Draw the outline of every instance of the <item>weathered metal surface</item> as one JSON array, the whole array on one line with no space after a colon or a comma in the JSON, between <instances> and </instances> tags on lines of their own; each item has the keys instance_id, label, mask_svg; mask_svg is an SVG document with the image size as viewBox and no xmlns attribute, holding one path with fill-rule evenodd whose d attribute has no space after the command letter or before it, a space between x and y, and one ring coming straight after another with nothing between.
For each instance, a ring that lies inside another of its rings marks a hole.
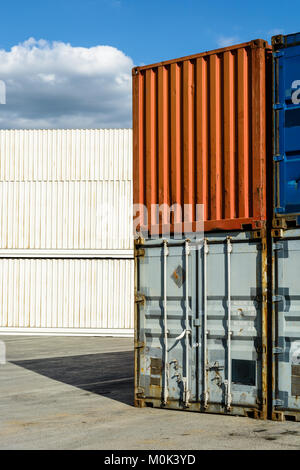
<instances>
[{"instance_id":1,"label":"weathered metal surface","mask_svg":"<svg viewBox=\"0 0 300 470\"><path fill-rule=\"evenodd\" d=\"M275 182L274 189L274 214L276 218L291 219L295 220L299 226L300 222L300 189L299 185L300 179L300 141L299 137L300 133L300 33L292 35L284 36L277 36L272 38L273 50L273 80L274 84L273 97L273 144L274 178ZM281 223L275 220L274 221L275 226Z\"/></svg>"},{"instance_id":2,"label":"weathered metal surface","mask_svg":"<svg viewBox=\"0 0 300 470\"><path fill-rule=\"evenodd\" d=\"M113 329L120 335L120 328L133 336L133 272L134 260L100 259L95 260L87 259L0 259L0 330L2 334L6 332L18 334L18 328L22 334L26 332L32 335L36 329L40 333L49 333L50 328L54 334L57 328L58 333L68 332L64 329L69 329L71 333L79 333L78 329L83 329L83 333L91 332L101 334L109 333L113 335Z\"/></svg>"},{"instance_id":3,"label":"weathered metal surface","mask_svg":"<svg viewBox=\"0 0 300 470\"><path fill-rule=\"evenodd\" d=\"M207 412L244 415L262 418L267 418L267 258L265 233L261 232L262 238L255 238L251 232L205 233L205 242L197 249L186 240L145 240L142 245L136 245L137 249L143 248L146 255L135 257L135 294L144 296L144 303L137 302L135 308L135 406L151 406ZM180 283L174 274L184 270L185 274ZM159 367L153 368L153 362L159 362Z\"/></svg>"},{"instance_id":4,"label":"weathered metal surface","mask_svg":"<svg viewBox=\"0 0 300 470\"><path fill-rule=\"evenodd\" d=\"M161 222L151 215L151 205L156 204L180 205L191 204L192 210L188 217L189 221L194 222L196 218L196 204L204 204L204 231L212 231L218 229L227 230L263 227L266 220L266 204L267 129L266 115L268 103L267 80L271 65L271 49L265 41L258 40L252 42L147 66L133 68L133 198L135 204L144 204L148 211L148 228L157 226Z\"/></svg>"},{"instance_id":5,"label":"weathered metal surface","mask_svg":"<svg viewBox=\"0 0 300 470\"><path fill-rule=\"evenodd\" d=\"M296 421L300 420L300 307L299 284L300 246L300 230L295 228L290 230L273 231L272 245L273 249L273 419L278 420L290 419Z\"/></svg>"}]
</instances>

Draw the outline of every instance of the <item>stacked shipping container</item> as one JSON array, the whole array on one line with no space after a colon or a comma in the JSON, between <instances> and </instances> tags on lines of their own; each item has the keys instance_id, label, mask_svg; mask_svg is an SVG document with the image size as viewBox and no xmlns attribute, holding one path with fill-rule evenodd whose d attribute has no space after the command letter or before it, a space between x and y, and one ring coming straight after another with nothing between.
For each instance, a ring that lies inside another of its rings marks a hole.
<instances>
[{"instance_id":1,"label":"stacked shipping container","mask_svg":"<svg viewBox=\"0 0 300 470\"><path fill-rule=\"evenodd\" d=\"M267 416L267 247L266 243L267 201L267 118L268 96L267 83L271 65L271 49L265 41L257 40L245 44L148 66L135 68L133 72L133 157L134 161L133 196L140 212L145 211L139 227L144 238L136 241L136 404L262 417ZM182 208L183 218L195 232L199 226L197 216L197 204L202 205L204 235L197 232L195 244L183 235L180 241L177 209ZM157 206L171 205L168 215L162 210L162 217L152 209ZM162 239L153 240L148 237L156 232L162 234ZM170 218L171 237L167 235L166 226Z\"/></svg>"},{"instance_id":2,"label":"stacked shipping container","mask_svg":"<svg viewBox=\"0 0 300 470\"><path fill-rule=\"evenodd\" d=\"M300 349L299 308L300 198L299 193L300 165L300 34L273 37L273 150L274 186L270 177L272 172L269 145L272 135L269 124L272 106L270 97L271 79L271 49L262 39L225 49L133 69L134 202L138 205L141 236L136 242L135 255L135 342L136 351L135 398L137 406L153 406L232 414L242 414L264 418L300 420ZM197 231L197 204L203 204L204 233L182 235L182 225L178 224L176 211L188 207L184 219L190 223L189 232ZM161 206L161 211L152 209L153 205ZM166 204L172 208L166 213L164 208Z\"/></svg>"},{"instance_id":3,"label":"stacked shipping container","mask_svg":"<svg viewBox=\"0 0 300 470\"><path fill-rule=\"evenodd\" d=\"M131 336L133 332L133 317L132 313L133 291L132 193L132 130L98 130L0 130L0 137L0 330L1 334L74 334Z\"/></svg>"},{"instance_id":4,"label":"stacked shipping container","mask_svg":"<svg viewBox=\"0 0 300 470\"><path fill-rule=\"evenodd\" d=\"M277 36L272 39L273 49L273 64L274 88L273 92L274 138L273 158L274 162L274 212L272 238L273 283L273 361L273 420L293 419L300 420L300 312L299 300L300 288L299 282L300 248L300 191L299 187L300 175L300 33L286 36Z\"/></svg>"}]
</instances>

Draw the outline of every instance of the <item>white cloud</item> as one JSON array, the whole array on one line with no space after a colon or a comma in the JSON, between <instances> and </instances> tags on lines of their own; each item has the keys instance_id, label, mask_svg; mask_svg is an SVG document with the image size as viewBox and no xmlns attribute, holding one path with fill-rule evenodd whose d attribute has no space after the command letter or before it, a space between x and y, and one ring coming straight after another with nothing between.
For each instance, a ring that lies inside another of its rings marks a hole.
<instances>
[{"instance_id":1,"label":"white cloud","mask_svg":"<svg viewBox=\"0 0 300 470\"><path fill-rule=\"evenodd\" d=\"M221 36L217 39L217 43L219 47L226 47L237 44L240 42L239 38L236 36Z\"/></svg>"},{"instance_id":2,"label":"white cloud","mask_svg":"<svg viewBox=\"0 0 300 470\"><path fill-rule=\"evenodd\" d=\"M0 105L0 128L74 128L131 127L131 69L134 65L131 59L121 51L111 46L75 47L63 42L50 42L43 39L38 40L30 38L23 43L13 46L10 51L0 50L0 79L6 83L6 105Z\"/></svg>"}]
</instances>

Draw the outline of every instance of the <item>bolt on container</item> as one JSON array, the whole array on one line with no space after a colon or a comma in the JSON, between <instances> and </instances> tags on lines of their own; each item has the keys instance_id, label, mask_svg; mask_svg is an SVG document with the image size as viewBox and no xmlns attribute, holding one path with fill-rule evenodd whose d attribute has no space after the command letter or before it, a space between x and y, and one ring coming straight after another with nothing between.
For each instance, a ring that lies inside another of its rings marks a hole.
<instances>
[{"instance_id":1,"label":"bolt on container","mask_svg":"<svg viewBox=\"0 0 300 470\"><path fill-rule=\"evenodd\" d=\"M280 35L272 37L273 53L273 143L274 177L274 218L273 223L274 227L285 228L292 224L300 226L300 33L284 36Z\"/></svg>"},{"instance_id":2,"label":"bolt on container","mask_svg":"<svg viewBox=\"0 0 300 470\"><path fill-rule=\"evenodd\" d=\"M133 68L133 203L145 206L148 216L140 226L163 233L164 220L150 211L153 206L190 207L186 220L193 223L197 220L197 204L204 204L204 232L220 230L250 230L265 227L267 215L267 203L266 186L268 141L267 134L268 109L271 104L271 94L268 90L271 81L272 53L271 47L264 41L259 39L243 44L150 65ZM171 220L171 234L176 232L175 222Z\"/></svg>"}]
</instances>

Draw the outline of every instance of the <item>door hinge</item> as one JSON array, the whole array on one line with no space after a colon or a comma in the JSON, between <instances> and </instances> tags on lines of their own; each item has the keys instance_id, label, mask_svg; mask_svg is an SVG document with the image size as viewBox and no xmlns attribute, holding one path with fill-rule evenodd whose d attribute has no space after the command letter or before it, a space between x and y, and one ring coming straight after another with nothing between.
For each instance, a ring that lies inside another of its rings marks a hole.
<instances>
[{"instance_id":1,"label":"door hinge","mask_svg":"<svg viewBox=\"0 0 300 470\"><path fill-rule=\"evenodd\" d=\"M283 250L284 246L283 247L283 243L279 242L275 242L274 244L273 242L273 250Z\"/></svg>"},{"instance_id":2,"label":"door hinge","mask_svg":"<svg viewBox=\"0 0 300 470\"><path fill-rule=\"evenodd\" d=\"M273 403L273 406L283 406L284 404L283 400L278 399L274 399L272 403Z\"/></svg>"},{"instance_id":3,"label":"door hinge","mask_svg":"<svg viewBox=\"0 0 300 470\"><path fill-rule=\"evenodd\" d=\"M273 56L276 58L279 58L284 56L284 51L281 50L277 52L273 52Z\"/></svg>"},{"instance_id":4,"label":"door hinge","mask_svg":"<svg viewBox=\"0 0 300 470\"><path fill-rule=\"evenodd\" d=\"M142 398L145 397L145 392L144 388L140 387L137 387L136 391L136 395L138 398Z\"/></svg>"},{"instance_id":5,"label":"door hinge","mask_svg":"<svg viewBox=\"0 0 300 470\"><path fill-rule=\"evenodd\" d=\"M144 257L145 255L145 249L143 248L136 248L135 251L135 257Z\"/></svg>"},{"instance_id":6,"label":"door hinge","mask_svg":"<svg viewBox=\"0 0 300 470\"><path fill-rule=\"evenodd\" d=\"M272 351L273 351L273 354L280 354L284 352L284 349L280 347L274 347Z\"/></svg>"},{"instance_id":7,"label":"door hinge","mask_svg":"<svg viewBox=\"0 0 300 470\"><path fill-rule=\"evenodd\" d=\"M219 363L217 362L212 365L208 364L206 367L206 370L211 371L216 371L223 370L226 368L223 366L219 365Z\"/></svg>"},{"instance_id":8,"label":"door hinge","mask_svg":"<svg viewBox=\"0 0 300 470\"><path fill-rule=\"evenodd\" d=\"M135 303L140 304L138 303L145 304L145 302L146 300L144 295L142 294L135 294Z\"/></svg>"}]
</instances>

